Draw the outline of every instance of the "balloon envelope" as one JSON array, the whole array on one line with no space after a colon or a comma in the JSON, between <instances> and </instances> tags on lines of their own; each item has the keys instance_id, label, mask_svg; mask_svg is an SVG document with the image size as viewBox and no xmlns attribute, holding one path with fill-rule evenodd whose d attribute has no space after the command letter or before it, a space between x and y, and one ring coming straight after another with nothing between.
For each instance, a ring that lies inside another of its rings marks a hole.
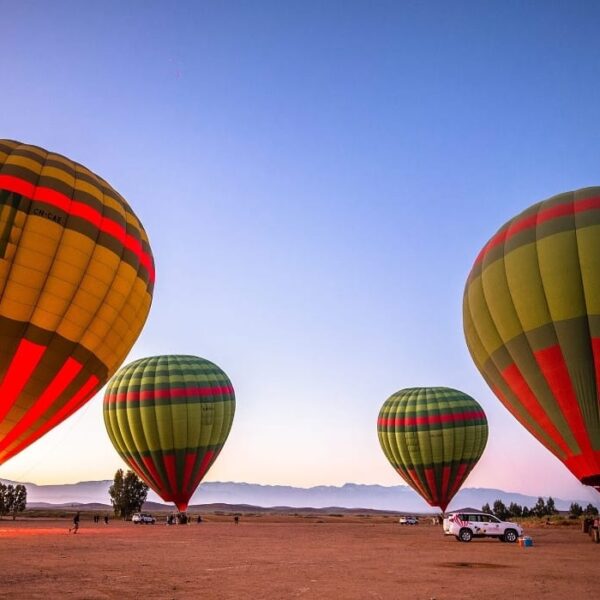
<instances>
[{"instance_id":1,"label":"balloon envelope","mask_svg":"<svg viewBox=\"0 0 600 600\"><path fill-rule=\"evenodd\" d=\"M520 422L585 484L600 487L600 429L599 406L600 376L600 188L596 187L561 194L534 205L505 224L483 248L475 262L466 284L463 306L465 338L474 362L498 398Z\"/></svg>"},{"instance_id":2,"label":"balloon envelope","mask_svg":"<svg viewBox=\"0 0 600 600\"><path fill-rule=\"evenodd\" d=\"M378 421L378 435L383 452L400 476L432 506L439 506L443 512L483 453L488 437L487 419L480 405L471 397L457 390L443 387L405 388L387 398L380 411Z\"/></svg>"},{"instance_id":3,"label":"balloon envelope","mask_svg":"<svg viewBox=\"0 0 600 600\"><path fill-rule=\"evenodd\" d=\"M9 140L0 140L0 464L21 451L74 412L95 394L118 368L140 333L150 308L154 278L154 263L147 236L141 224L125 200L105 181L84 167L62 156L37 147Z\"/></svg>"},{"instance_id":4,"label":"balloon envelope","mask_svg":"<svg viewBox=\"0 0 600 600\"><path fill-rule=\"evenodd\" d=\"M229 378L219 367L207 360L193 356L168 355L140 359L120 369L107 386L104 399L104 420L111 441L122 458L150 487L166 501L173 501L180 511L186 511L189 499L218 455L228 436L235 412L235 394Z\"/></svg>"}]
</instances>

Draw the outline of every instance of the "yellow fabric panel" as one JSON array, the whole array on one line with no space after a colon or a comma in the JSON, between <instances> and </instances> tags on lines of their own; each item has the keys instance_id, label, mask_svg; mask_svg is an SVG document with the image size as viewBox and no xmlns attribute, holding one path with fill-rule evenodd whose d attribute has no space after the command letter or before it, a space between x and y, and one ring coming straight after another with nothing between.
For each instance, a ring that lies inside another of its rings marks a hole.
<instances>
[{"instance_id":1,"label":"yellow fabric panel","mask_svg":"<svg viewBox=\"0 0 600 600\"><path fill-rule=\"evenodd\" d=\"M530 331L551 322L551 318L547 308L544 289L539 269L536 243L534 242L517 248L508 253L504 258L507 278L513 303L525 331Z\"/></svg>"},{"instance_id":2,"label":"yellow fabric panel","mask_svg":"<svg viewBox=\"0 0 600 600\"><path fill-rule=\"evenodd\" d=\"M24 226L27 219L27 215L24 212L18 211L15 216L15 218L13 224L13 230L22 230ZM14 241L12 235L12 229L11 232L11 240Z\"/></svg>"},{"instance_id":3,"label":"yellow fabric panel","mask_svg":"<svg viewBox=\"0 0 600 600\"><path fill-rule=\"evenodd\" d=\"M102 341L104 345L108 345L109 335L114 328L113 324L108 322L103 319L98 317L98 314L94 314L92 319L89 322L85 336L96 340L96 346L93 351L97 351L97 345L98 339ZM89 349L92 350L91 346Z\"/></svg>"},{"instance_id":4,"label":"yellow fabric panel","mask_svg":"<svg viewBox=\"0 0 600 600\"><path fill-rule=\"evenodd\" d=\"M66 184L72 188L74 183L74 178L70 174L63 170L59 168L52 166L45 166L42 172L43 176L49 177L62 182Z\"/></svg>"},{"instance_id":5,"label":"yellow fabric panel","mask_svg":"<svg viewBox=\"0 0 600 600\"><path fill-rule=\"evenodd\" d=\"M131 289L134 281L138 278L137 273L132 266L126 263L121 263L119 270L111 288L113 290L117 293L126 298L131 293Z\"/></svg>"},{"instance_id":6,"label":"yellow fabric panel","mask_svg":"<svg viewBox=\"0 0 600 600\"><path fill-rule=\"evenodd\" d=\"M69 281L63 277L58 277L54 275L49 275L44 288L43 294L41 295L41 299L45 298L46 294L48 294L65 301L66 305L70 304L72 298L78 287L78 281Z\"/></svg>"},{"instance_id":7,"label":"yellow fabric panel","mask_svg":"<svg viewBox=\"0 0 600 600\"><path fill-rule=\"evenodd\" d=\"M10 206L8 205L3 205L0 209L0 229L8 220L8 218L10 214L14 209Z\"/></svg>"},{"instance_id":8,"label":"yellow fabric panel","mask_svg":"<svg viewBox=\"0 0 600 600\"><path fill-rule=\"evenodd\" d=\"M9 318L22 321L28 321L33 311L33 305L26 302L23 297L19 296L19 289L16 287L11 287L11 296L5 295L2 300L0 308L0 314L3 316L11 315Z\"/></svg>"},{"instance_id":9,"label":"yellow fabric panel","mask_svg":"<svg viewBox=\"0 0 600 600\"><path fill-rule=\"evenodd\" d=\"M116 369L125 358L128 353L130 347L134 342L137 337L136 332L143 324L150 308L151 296L146 292L134 311L136 317L131 321L126 321L121 315L115 323L114 330L116 335L113 350L114 354L101 354L106 358L102 358L110 369Z\"/></svg>"},{"instance_id":10,"label":"yellow fabric panel","mask_svg":"<svg viewBox=\"0 0 600 600\"><path fill-rule=\"evenodd\" d=\"M7 285L5 289L5 293L14 282L30 288L36 290L36 295L40 295L47 277L49 265L40 264L41 269L30 268L25 261L21 264L14 262L8 277ZM21 257L35 261L37 257L42 258L47 258L43 254L33 251L21 252Z\"/></svg>"},{"instance_id":11,"label":"yellow fabric panel","mask_svg":"<svg viewBox=\"0 0 600 600\"><path fill-rule=\"evenodd\" d=\"M34 173L39 175L41 172L41 166L39 162L33 159L24 156L16 155L10 155L4 163L25 168Z\"/></svg>"},{"instance_id":12,"label":"yellow fabric panel","mask_svg":"<svg viewBox=\"0 0 600 600\"><path fill-rule=\"evenodd\" d=\"M467 299L463 304L463 325L470 352L477 366L482 367L490 356L484 347L475 328L471 314L471 310Z\"/></svg>"},{"instance_id":13,"label":"yellow fabric panel","mask_svg":"<svg viewBox=\"0 0 600 600\"><path fill-rule=\"evenodd\" d=\"M537 242L540 271L551 317L554 322L587 315L581 282L581 276L578 264L578 256L575 231L571 230L552 235Z\"/></svg>"},{"instance_id":14,"label":"yellow fabric panel","mask_svg":"<svg viewBox=\"0 0 600 600\"><path fill-rule=\"evenodd\" d=\"M57 252L56 259L70 265L83 271L86 269L94 250L95 246L94 241L80 233L69 229L65 229L62 236L60 246Z\"/></svg>"},{"instance_id":15,"label":"yellow fabric panel","mask_svg":"<svg viewBox=\"0 0 600 600\"><path fill-rule=\"evenodd\" d=\"M32 216L27 219L5 283L0 301L0 314L11 319L22 320L30 320L32 313L32 309L36 304L47 277L62 228L54 222L38 217ZM19 308L15 301L20 298L23 306Z\"/></svg>"},{"instance_id":16,"label":"yellow fabric panel","mask_svg":"<svg viewBox=\"0 0 600 600\"><path fill-rule=\"evenodd\" d=\"M115 270L121 259L113 252L101 246L97 245L94 250L93 256L88 266L87 275L96 279L103 284L111 285L114 278Z\"/></svg>"},{"instance_id":17,"label":"yellow fabric panel","mask_svg":"<svg viewBox=\"0 0 600 600\"><path fill-rule=\"evenodd\" d=\"M82 191L97 199L100 202L104 203L104 196L101 190L97 186L90 183L84 180L77 179L75 181L75 189Z\"/></svg>"},{"instance_id":18,"label":"yellow fabric panel","mask_svg":"<svg viewBox=\"0 0 600 600\"><path fill-rule=\"evenodd\" d=\"M85 170L85 168L73 161L59 154L54 153L50 152L44 152L39 155L45 157L47 156L49 160L64 164L68 168L72 169L76 168ZM30 148L28 146L28 151Z\"/></svg>"},{"instance_id":19,"label":"yellow fabric panel","mask_svg":"<svg viewBox=\"0 0 600 600\"><path fill-rule=\"evenodd\" d=\"M48 271L52 262L53 256L59 242L61 226L55 225L55 229L47 228L42 229L36 228L34 223L28 223L24 231L13 262L18 265L28 266L33 269L38 270ZM32 218L31 221L38 220L37 218ZM31 259L34 262L27 262Z\"/></svg>"},{"instance_id":20,"label":"yellow fabric panel","mask_svg":"<svg viewBox=\"0 0 600 600\"><path fill-rule=\"evenodd\" d=\"M596 225L587 227L577 230L577 238L579 253L579 257L582 279L588 314L600 315L600 279L597 274L600 273L600 225Z\"/></svg>"},{"instance_id":21,"label":"yellow fabric panel","mask_svg":"<svg viewBox=\"0 0 600 600\"><path fill-rule=\"evenodd\" d=\"M3 289L7 277L10 270L11 265L10 261L0 259L0 289Z\"/></svg>"},{"instance_id":22,"label":"yellow fabric panel","mask_svg":"<svg viewBox=\"0 0 600 600\"><path fill-rule=\"evenodd\" d=\"M16 253L17 246L15 243L9 242L6 247L5 255L5 259L6 261L11 262L14 257Z\"/></svg>"},{"instance_id":23,"label":"yellow fabric panel","mask_svg":"<svg viewBox=\"0 0 600 600\"><path fill-rule=\"evenodd\" d=\"M90 274L89 269L81 281L72 302L68 308L63 321L58 328L57 332L65 337L74 341L78 341L87 347L83 340L87 332L88 327L92 329L93 317L101 304L107 289L110 282L104 282ZM90 271L94 265L93 261L90 265Z\"/></svg>"},{"instance_id":24,"label":"yellow fabric panel","mask_svg":"<svg viewBox=\"0 0 600 600\"><path fill-rule=\"evenodd\" d=\"M503 341L499 336L488 309L486 301L483 293L482 280L480 275L472 280L468 290L468 299L473 322L476 331L486 352L491 355L496 350L503 345Z\"/></svg>"},{"instance_id":25,"label":"yellow fabric panel","mask_svg":"<svg viewBox=\"0 0 600 600\"><path fill-rule=\"evenodd\" d=\"M517 315L514 309L509 290L505 272L504 259L501 258L488 265L485 265L481 277L484 294L490 314L496 329L504 342L508 341L520 334L523 330Z\"/></svg>"},{"instance_id":26,"label":"yellow fabric panel","mask_svg":"<svg viewBox=\"0 0 600 600\"><path fill-rule=\"evenodd\" d=\"M45 306L48 306L49 310L46 310L40 307L40 305L36 306L34 314L31 320L32 324L48 331L55 331L62 318L62 309L64 306L64 301L53 297L54 302L49 302L47 298L48 294L44 294L46 299Z\"/></svg>"},{"instance_id":27,"label":"yellow fabric panel","mask_svg":"<svg viewBox=\"0 0 600 600\"><path fill-rule=\"evenodd\" d=\"M25 145L28 152L30 152L34 154L36 154L42 158L46 157L48 153L44 150L35 146ZM15 148L15 149L19 146L21 146L20 142Z\"/></svg>"}]
</instances>

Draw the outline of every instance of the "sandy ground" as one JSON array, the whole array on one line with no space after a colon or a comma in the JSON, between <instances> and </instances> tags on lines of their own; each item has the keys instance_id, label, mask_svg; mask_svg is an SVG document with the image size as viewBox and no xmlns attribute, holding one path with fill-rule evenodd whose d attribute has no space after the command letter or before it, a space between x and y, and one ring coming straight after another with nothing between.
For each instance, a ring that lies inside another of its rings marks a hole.
<instances>
[{"instance_id":1,"label":"sandy ground","mask_svg":"<svg viewBox=\"0 0 600 600\"><path fill-rule=\"evenodd\" d=\"M580 600L600 597L600 547L577 529L560 527L526 530L535 539L533 549L491 540L476 540L466 544L442 535L441 528L432 525L402 526L388 520L364 518L314 519L292 517L267 519L243 517L237 526L229 518L185 526L143 525L113 521L108 526L83 519L78 535L68 534L68 520L0 520L0 598L21 599L194 599L277 599L281 598L386 599L538 598Z\"/></svg>"}]
</instances>

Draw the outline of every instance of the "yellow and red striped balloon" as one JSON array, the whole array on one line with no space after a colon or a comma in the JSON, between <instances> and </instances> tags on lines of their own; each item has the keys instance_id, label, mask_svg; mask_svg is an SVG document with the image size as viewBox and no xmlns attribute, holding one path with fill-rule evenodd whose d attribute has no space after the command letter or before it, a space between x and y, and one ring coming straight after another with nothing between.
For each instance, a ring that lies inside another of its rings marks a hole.
<instances>
[{"instance_id":1,"label":"yellow and red striped balloon","mask_svg":"<svg viewBox=\"0 0 600 600\"><path fill-rule=\"evenodd\" d=\"M98 391L122 363L142 329L150 308L154 281L154 263L146 232L128 204L108 183L86 168L58 154L12 140L0 140L0 464L17 454L78 409Z\"/></svg>"}]
</instances>

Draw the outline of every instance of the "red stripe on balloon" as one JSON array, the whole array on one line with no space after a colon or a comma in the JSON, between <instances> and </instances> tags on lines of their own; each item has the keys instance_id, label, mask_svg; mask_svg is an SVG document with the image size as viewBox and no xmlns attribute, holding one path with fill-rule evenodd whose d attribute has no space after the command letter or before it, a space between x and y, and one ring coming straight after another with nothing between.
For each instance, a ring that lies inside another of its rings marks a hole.
<instances>
[{"instance_id":1,"label":"red stripe on balloon","mask_svg":"<svg viewBox=\"0 0 600 600\"><path fill-rule=\"evenodd\" d=\"M581 480L586 477L589 477L590 473L594 473L595 474L600 473L600 450L596 450L584 455L571 456L564 460L564 462L567 467L577 478Z\"/></svg>"},{"instance_id":2,"label":"red stripe on balloon","mask_svg":"<svg viewBox=\"0 0 600 600\"><path fill-rule=\"evenodd\" d=\"M493 236L489 242L483 248L476 259L475 265L481 262L487 253L492 249L504 243L518 233L537 226L553 219L572 215L591 210L596 210L600 208L600 197L590 197L571 203L550 207L542 210L537 213L528 215L514 222L507 228Z\"/></svg>"},{"instance_id":3,"label":"red stripe on balloon","mask_svg":"<svg viewBox=\"0 0 600 600\"><path fill-rule=\"evenodd\" d=\"M80 371L82 367L81 363L69 357L51 382L35 403L31 406L20 420L0 442L0 451L6 448L41 417L53 404L75 378Z\"/></svg>"},{"instance_id":4,"label":"red stripe on balloon","mask_svg":"<svg viewBox=\"0 0 600 600\"><path fill-rule=\"evenodd\" d=\"M170 488L173 493L175 493L178 487L177 482L176 463L174 454L166 454L162 456L165 472L166 472Z\"/></svg>"},{"instance_id":5,"label":"red stripe on balloon","mask_svg":"<svg viewBox=\"0 0 600 600\"><path fill-rule=\"evenodd\" d=\"M92 207L82 202L76 201L53 189L41 186L36 186L19 178L8 175L0 175L0 188L19 194L33 200L59 209L72 216L80 218L90 223L103 232L118 240L123 246L134 253L148 273L151 282L155 281L155 272L152 258L149 253L145 252L140 241L126 231L122 225L108 218Z\"/></svg>"},{"instance_id":6,"label":"red stripe on balloon","mask_svg":"<svg viewBox=\"0 0 600 600\"><path fill-rule=\"evenodd\" d=\"M152 489L157 490L159 486L150 476L146 471L142 462L141 464L134 456L130 455L126 455L125 459L128 464L147 485Z\"/></svg>"},{"instance_id":7,"label":"red stripe on balloon","mask_svg":"<svg viewBox=\"0 0 600 600\"><path fill-rule=\"evenodd\" d=\"M447 465L443 467L442 473L441 496L443 498L448 498L448 489L450 477L451 467Z\"/></svg>"},{"instance_id":8,"label":"red stripe on balloon","mask_svg":"<svg viewBox=\"0 0 600 600\"><path fill-rule=\"evenodd\" d=\"M189 490L190 482L191 477L193 468L198 456L198 452L190 452L186 454L185 458L184 473L183 478L182 489L187 491Z\"/></svg>"},{"instance_id":9,"label":"red stripe on balloon","mask_svg":"<svg viewBox=\"0 0 600 600\"><path fill-rule=\"evenodd\" d=\"M232 395L234 391L232 386L204 386L200 387L192 387L170 388L150 390L121 392L107 395L105 401L110 404L121 402L145 401L158 400L168 398L179 398L193 396L200 396L205 397L215 395Z\"/></svg>"},{"instance_id":10,"label":"red stripe on balloon","mask_svg":"<svg viewBox=\"0 0 600 600\"><path fill-rule=\"evenodd\" d=\"M512 392L519 400L526 410L538 423L542 428L566 455L573 454L568 445L535 396L516 364L513 364L502 371L502 376L505 381ZM515 415L529 430L529 426L519 417L517 412L511 410L512 414ZM504 402L506 406L510 409L510 404Z\"/></svg>"},{"instance_id":11,"label":"red stripe on balloon","mask_svg":"<svg viewBox=\"0 0 600 600\"><path fill-rule=\"evenodd\" d=\"M432 499L430 492L424 485L421 481L418 474L416 470L408 468L406 472L409 478L413 485L426 501L431 505Z\"/></svg>"},{"instance_id":12,"label":"red stripe on balloon","mask_svg":"<svg viewBox=\"0 0 600 600\"><path fill-rule=\"evenodd\" d=\"M12 360L0 385L0 423L2 421L13 406L41 359L47 347L31 342L26 339L22 339L19 344Z\"/></svg>"},{"instance_id":13,"label":"red stripe on balloon","mask_svg":"<svg viewBox=\"0 0 600 600\"><path fill-rule=\"evenodd\" d=\"M444 505L440 504L440 508L444 512L450 500L446 500L453 498L462 484L466 472L470 465L471 464L467 462L459 464L456 473L454 477L454 482L450 490L445 499Z\"/></svg>"},{"instance_id":14,"label":"red stripe on balloon","mask_svg":"<svg viewBox=\"0 0 600 600\"><path fill-rule=\"evenodd\" d=\"M378 419L378 425L386 427L394 426L397 427L423 425L432 425L444 423L467 421L479 419L485 419L485 415L482 411L476 410L474 411L466 411L462 413L449 413L438 415L412 416L408 417L382 417Z\"/></svg>"},{"instance_id":15,"label":"red stripe on balloon","mask_svg":"<svg viewBox=\"0 0 600 600\"><path fill-rule=\"evenodd\" d=\"M46 422L38 429L3 456L0 455L0 460L3 461L7 460L38 439L48 431L57 425L72 414L93 396L99 383L99 379L96 376L92 375L74 396Z\"/></svg>"},{"instance_id":16,"label":"red stripe on balloon","mask_svg":"<svg viewBox=\"0 0 600 600\"><path fill-rule=\"evenodd\" d=\"M438 505L440 503L435 501L438 500L438 493L435 475L433 468L425 468L425 477L429 488L431 493L432 502Z\"/></svg>"},{"instance_id":17,"label":"red stripe on balloon","mask_svg":"<svg viewBox=\"0 0 600 600\"><path fill-rule=\"evenodd\" d=\"M560 347L557 345L538 351L534 353L537 362L560 408L562 413L582 452L587 455L592 449L587 430L579 404L573 388L568 370Z\"/></svg>"},{"instance_id":18,"label":"red stripe on balloon","mask_svg":"<svg viewBox=\"0 0 600 600\"><path fill-rule=\"evenodd\" d=\"M156 467L151 456L146 455L142 457L142 460L144 467L156 484L155 490L162 498L166 500L170 500L170 493L168 487L164 483L161 476Z\"/></svg>"},{"instance_id":19,"label":"red stripe on balloon","mask_svg":"<svg viewBox=\"0 0 600 600\"><path fill-rule=\"evenodd\" d=\"M191 485L187 489L189 499L200 483L202 479L210 467L214 456L215 456L215 450L207 450L204 455L196 473L194 477L191 481Z\"/></svg>"}]
</instances>

